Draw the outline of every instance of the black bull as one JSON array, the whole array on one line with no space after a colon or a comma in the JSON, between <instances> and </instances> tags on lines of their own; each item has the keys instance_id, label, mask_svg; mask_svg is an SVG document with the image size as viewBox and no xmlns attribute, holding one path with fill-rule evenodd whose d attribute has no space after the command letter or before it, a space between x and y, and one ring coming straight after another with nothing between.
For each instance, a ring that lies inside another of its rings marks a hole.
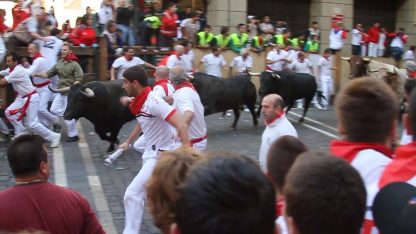
<instances>
[{"instance_id":1,"label":"black bull","mask_svg":"<svg viewBox=\"0 0 416 234\"><path fill-rule=\"evenodd\" d=\"M255 108L257 93L254 85L250 80L250 76L246 75L240 75L231 77L225 79L203 73L195 73L194 77L192 81L199 95L204 106L204 114L209 115L214 113L223 112L232 109L235 117L232 126L235 130L238 119L240 116L240 107L245 104L250 111L253 118L253 123L255 127L259 124L255 115Z\"/></svg>"},{"instance_id":2,"label":"black bull","mask_svg":"<svg viewBox=\"0 0 416 234\"><path fill-rule=\"evenodd\" d=\"M122 87L123 80L117 80L104 82L94 81L84 84L74 84L69 90L67 107L64 114L64 119L78 119L82 117L86 118L94 125L95 131L102 140L110 141L110 145L107 151L108 152L114 151L114 144L119 142L118 141L117 137L120 130L125 123L134 119L134 117L129 110L128 107L122 106L119 101L121 96L125 96L127 95L125 91Z\"/></svg>"},{"instance_id":3,"label":"black bull","mask_svg":"<svg viewBox=\"0 0 416 234\"><path fill-rule=\"evenodd\" d=\"M299 121L303 122L312 100L314 96L318 93L319 97L324 98L320 92L317 92L317 84L314 76L308 74L300 73L295 73L286 71L270 73L265 71L261 73L260 78L260 83L259 94L262 100L268 94L276 93L280 95L283 99L287 108L286 113L290 111L294 104L297 99L304 99L304 107L303 114ZM261 110L261 104L257 113L259 117Z\"/></svg>"}]
</instances>

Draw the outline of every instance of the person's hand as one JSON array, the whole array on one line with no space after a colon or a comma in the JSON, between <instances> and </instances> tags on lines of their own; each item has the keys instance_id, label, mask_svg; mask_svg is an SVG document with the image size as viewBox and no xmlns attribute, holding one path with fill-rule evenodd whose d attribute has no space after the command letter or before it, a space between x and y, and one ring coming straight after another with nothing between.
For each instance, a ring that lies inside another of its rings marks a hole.
<instances>
[{"instance_id":1,"label":"person's hand","mask_svg":"<svg viewBox=\"0 0 416 234\"><path fill-rule=\"evenodd\" d=\"M97 43L93 43L95 44L92 44L92 47L95 48L93 49L98 48L98 44Z\"/></svg>"},{"instance_id":2,"label":"person's hand","mask_svg":"<svg viewBox=\"0 0 416 234\"><path fill-rule=\"evenodd\" d=\"M120 96L120 103L124 106L125 106L129 105L132 100L131 98L126 96L122 96L121 98Z\"/></svg>"},{"instance_id":3,"label":"person's hand","mask_svg":"<svg viewBox=\"0 0 416 234\"><path fill-rule=\"evenodd\" d=\"M119 146L120 149L126 150L130 148L130 143L131 142L127 141L125 142L120 145Z\"/></svg>"},{"instance_id":4,"label":"person's hand","mask_svg":"<svg viewBox=\"0 0 416 234\"><path fill-rule=\"evenodd\" d=\"M82 43L78 45L82 48L85 48L86 46L86 45Z\"/></svg>"}]
</instances>

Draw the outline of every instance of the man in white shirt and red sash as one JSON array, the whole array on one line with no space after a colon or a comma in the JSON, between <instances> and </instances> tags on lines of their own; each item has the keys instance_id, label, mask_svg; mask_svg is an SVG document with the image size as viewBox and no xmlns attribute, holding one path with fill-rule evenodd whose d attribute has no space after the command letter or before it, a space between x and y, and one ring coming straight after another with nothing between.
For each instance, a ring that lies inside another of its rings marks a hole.
<instances>
[{"instance_id":1,"label":"man in white shirt and red sash","mask_svg":"<svg viewBox=\"0 0 416 234\"><path fill-rule=\"evenodd\" d=\"M12 104L6 109L5 114L8 119L12 124L15 129L16 136L28 133L34 133L39 135L46 140L51 142L50 146L54 148L59 146L61 134L52 132L40 123L38 117L39 94L37 92L31 81L26 69L21 65L19 63L19 58L17 54L13 52L6 57L6 63L8 67L7 71L2 71L1 74L7 74L5 77L0 79L0 86L4 86L10 83L17 94L16 98Z\"/></svg>"},{"instance_id":2,"label":"man in white shirt and red sash","mask_svg":"<svg viewBox=\"0 0 416 234\"><path fill-rule=\"evenodd\" d=\"M126 141L119 147L127 148L136 137L143 131L146 141L145 149L142 155L143 162L142 167L137 176L135 177L127 188L124 197L124 203L126 215L124 234L139 233L142 219L145 207L146 196L146 184L153 171L161 151L176 149L178 146L175 140L175 133L172 129L173 125L176 129L183 145L189 145L187 129L187 126L180 114L171 106L153 92L147 83L147 78L145 70L140 66L136 66L128 69L123 73L124 81L123 86L129 97L121 97L121 103L125 105L129 103L130 110L136 117L138 123ZM134 97L133 101L130 97Z\"/></svg>"},{"instance_id":3,"label":"man in white shirt and red sash","mask_svg":"<svg viewBox=\"0 0 416 234\"><path fill-rule=\"evenodd\" d=\"M395 95L389 86L383 81L367 77L352 80L347 86L338 96L336 102L336 110L338 118L338 123L341 140L336 140L331 142L330 149L331 154L343 159L350 163L360 174L366 187L367 193L367 206L371 208L374 197L377 192L377 185L384 170L391 161L392 154L390 146L394 138L395 128L395 122L398 110ZM366 212L362 234L378 233L374 223L371 210Z\"/></svg>"},{"instance_id":4,"label":"man in white shirt and red sash","mask_svg":"<svg viewBox=\"0 0 416 234\"><path fill-rule=\"evenodd\" d=\"M51 83L51 79L46 79L33 76L32 79L32 83L39 95L39 110L38 108L39 118L40 122L47 127L52 124L56 130L60 129L59 122L59 117L49 112L48 107L48 103L52 96L52 93L47 86ZM27 70L28 74L31 75L38 73L45 73L49 70L50 66L47 61L42 55L39 50L39 45L34 43L30 43L28 47L28 52L29 56L33 58L32 64Z\"/></svg>"},{"instance_id":5,"label":"man in white shirt and red sash","mask_svg":"<svg viewBox=\"0 0 416 234\"><path fill-rule=\"evenodd\" d=\"M261 105L262 107L262 112L264 116L266 127L262 135L261 144L259 152L259 163L261 168L263 172L267 172L267 155L271 145L273 142L282 136L288 135L298 137L297 131L289 121L285 115L284 110L284 101L279 95L275 94L269 94L263 98Z\"/></svg>"},{"instance_id":6,"label":"man in white shirt and red sash","mask_svg":"<svg viewBox=\"0 0 416 234\"><path fill-rule=\"evenodd\" d=\"M173 82L175 86L175 91L173 97L175 109L176 107L182 115L184 120L188 127L188 134L192 147L201 151L206 149L207 143L207 130L205 121L204 116L204 107L197 92L191 82L189 82L187 76L186 72L183 68L179 66L174 66L170 71L170 78Z\"/></svg>"}]
</instances>

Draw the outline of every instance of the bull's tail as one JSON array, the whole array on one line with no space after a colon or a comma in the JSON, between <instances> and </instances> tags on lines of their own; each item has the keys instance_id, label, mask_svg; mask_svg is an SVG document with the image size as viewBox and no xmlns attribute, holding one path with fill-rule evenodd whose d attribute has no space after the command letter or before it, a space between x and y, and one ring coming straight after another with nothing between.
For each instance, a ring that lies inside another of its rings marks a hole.
<instances>
[{"instance_id":1,"label":"bull's tail","mask_svg":"<svg viewBox=\"0 0 416 234\"><path fill-rule=\"evenodd\" d=\"M319 99L324 98L322 99L327 100L325 96L323 95L322 91L317 90L316 92L317 96Z\"/></svg>"}]
</instances>

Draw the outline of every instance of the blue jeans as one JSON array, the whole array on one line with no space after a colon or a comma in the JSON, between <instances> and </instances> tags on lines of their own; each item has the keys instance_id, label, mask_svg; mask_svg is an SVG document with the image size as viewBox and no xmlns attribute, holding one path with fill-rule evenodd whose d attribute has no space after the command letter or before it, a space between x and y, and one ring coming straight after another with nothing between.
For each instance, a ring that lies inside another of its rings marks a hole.
<instances>
[{"instance_id":1,"label":"blue jeans","mask_svg":"<svg viewBox=\"0 0 416 234\"><path fill-rule=\"evenodd\" d=\"M135 44L135 36L133 30L128 26L120 24L117 24L117 29L121 31L122 33L122 38L123 44L128 44L130 46L134 46Z\"/></svg>"},{"instance_id":2,"label":"blue jeans","mask_svg":"<svg viewBox=\"0 0 416 234\"><path fill-rule=\"evenodd\" d=\"M392 47L389 49L391 49L391 53L392 57L396 60L394 61L400 61L402 56L403 52L402 48L398 47Z\"/></svg>"}]
</instances>

